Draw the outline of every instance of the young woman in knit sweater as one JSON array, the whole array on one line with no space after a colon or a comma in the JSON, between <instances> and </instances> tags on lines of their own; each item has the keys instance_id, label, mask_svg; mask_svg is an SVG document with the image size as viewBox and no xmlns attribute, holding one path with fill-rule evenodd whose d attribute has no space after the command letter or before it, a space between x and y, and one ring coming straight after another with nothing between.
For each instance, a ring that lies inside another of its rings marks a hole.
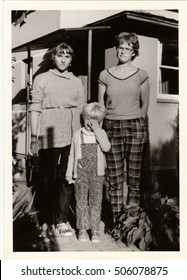
<instances>
[{"instance_id":1,"label":"young woman in knit sweater","mask_svg":"<svg viewBox=\"0 0 187 280\"><path fill-rule=\"evenodd\" d=\"M56 232L60 235L69 236L73 235L67 225L69 205L73 189L73 185L68 185L65 179L65 174L69 155L72 133L80 127L80 115L82 111L84 103L84 96L83 87L80 79L76 77L68 70L71 64L73 56L73 49L65 43L61 43L52 51L52 57L54 68L37 76L34 81L31 96L30 115L31 113L31 141L30 148L33 155L39 155L40 165L40 176L41 180L39 188L39 199L40 203L39 216L41 227L43 232L48 232L56 226Z\"/></svg>"}]
</instances>

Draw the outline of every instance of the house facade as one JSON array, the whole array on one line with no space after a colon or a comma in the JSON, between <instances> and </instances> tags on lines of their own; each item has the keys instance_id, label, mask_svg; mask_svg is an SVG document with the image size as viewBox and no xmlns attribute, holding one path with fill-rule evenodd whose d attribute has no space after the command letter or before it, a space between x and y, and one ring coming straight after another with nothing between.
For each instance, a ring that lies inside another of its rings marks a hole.
<instances>
[{"instance_id":1,"label":"house facade","mask_svg":"<svg viewBox=\"0 0 187 280\"><path fill-rule=\"evenodd\" d=\"M140 55L133 61L134 65L145 70L149 74L150 92L150 102L147 121L149 129L149 142L145 154L143 168L144 174L143 178L145 184L149 185L150 181L155 185L161 186L163 191L178 195L178 179L176 175L178 168L178 119L179 97L178 38L178 12L174 10L156 10L101 11L39 11L26 11L13 19L12 30L12 88L13 154L25 157L29 152L29 139L30 135L28 106L29 96L34 77L40 73L48 70L52 64L49 58L51 48L63 40L68 41L75 50L75 57L72 71L82 80L85 91L85 101L97 101L97 82L100 71L116 64L115 49L113 45L115 35L122 31L137 33L140 43Z\"/></svg>"}]
</instances>

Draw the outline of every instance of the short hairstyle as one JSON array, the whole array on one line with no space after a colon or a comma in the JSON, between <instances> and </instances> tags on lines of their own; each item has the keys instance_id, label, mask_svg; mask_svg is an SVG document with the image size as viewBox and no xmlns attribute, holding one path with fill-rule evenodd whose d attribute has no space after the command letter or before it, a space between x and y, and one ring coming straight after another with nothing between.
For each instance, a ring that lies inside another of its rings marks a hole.
<instances>
[{"instance_id":1,"label":"short hairstyle","mask_svg":"<svg viewBox=\"0 0 187 280\"><path fill-rule=\"evenodd\" d=\"M65 42L58 44L52 51L52 59L55 55L64 54L62 53L67 53L71 55L73 59L74 53L74 52L73 48L69 45L66 43Z\"/></svg>"},{"instance_id":2,"label":"short hairstyle","mask_svg":"<svg viewBox=\"0 0 187 280\"><path fill-rule=\"evenodd\" d=\"M122 44L125 42L127 42L133 49L135 55L132 58L133 61L135 57L139 55L139 46L140 48L138 37L135 33L122 32L117 35L116 34L115 41L115 47L117 48Z\"/></svg>"},{"instance_id":3,"label":"short hairstyle","mask_svg":"<svg viewBox=\"0 0 187 280\"><path fill-rule=\"evenodd\" d=\"M105 116L105 106L102 105L96 102L91 102L93 103L86 104L83 109L83 114L82 112L83 119L88 118L90 118L98 120L99 124L102 121Z\"/></svg>"}]
</instances>

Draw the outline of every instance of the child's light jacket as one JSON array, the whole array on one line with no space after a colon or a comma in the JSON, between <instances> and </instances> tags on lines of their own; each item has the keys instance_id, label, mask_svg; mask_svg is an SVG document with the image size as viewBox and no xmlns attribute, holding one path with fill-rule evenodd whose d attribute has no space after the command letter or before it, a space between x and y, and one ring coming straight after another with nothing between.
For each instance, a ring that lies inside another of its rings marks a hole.
<instances>
[{"instance_id":1,"label":"child's light jacket","mask_svg":"<svg viewBox=\"0 0 187 280\"><path fill-rule=\"evenodd\" d=\"M97 149L97 172L98 176L103 176L105 173L106 164L105 155L104 153L109 151L111 147L111 145L109 141L106 133L103 129L99 128L92 134L96 139L97 144L98 142ZM66 178L70 178L75 179L77 178L77 167L78 159L81 159L82 155L81 154L81 133L83 129L83 127L76 132L74 134L72 140L70 152L66 174Z\"/></svg>"}]
</instances>

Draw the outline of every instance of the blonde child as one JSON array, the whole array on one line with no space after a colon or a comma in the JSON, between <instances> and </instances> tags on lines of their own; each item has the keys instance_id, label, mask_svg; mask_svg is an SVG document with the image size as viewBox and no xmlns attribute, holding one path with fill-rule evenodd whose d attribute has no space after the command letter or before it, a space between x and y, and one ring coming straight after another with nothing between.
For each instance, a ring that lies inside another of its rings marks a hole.
<instances>
[{"instance_id":1,"label":"blonde child","mask_svg":"<svg viewBox=\"0 0 187 280\"><path fill-rule=\"evenodd\" d=\"M78 232L78 241L88 241L88 235L87 230L91 229L91 242L100 242L100 233L101 209L103 185L105 169L105 157L104 153L109 151L111 146L109 141L105 132L101 127L101 123L105 115L105 107L97 102L93 102L84 106L83 111L83 116L84 126L75 133L73 137L71 147L68 164L66 175L66 180L70 183L75 182L76 213L76 221Z\"/></svg>"}]
</instances>

